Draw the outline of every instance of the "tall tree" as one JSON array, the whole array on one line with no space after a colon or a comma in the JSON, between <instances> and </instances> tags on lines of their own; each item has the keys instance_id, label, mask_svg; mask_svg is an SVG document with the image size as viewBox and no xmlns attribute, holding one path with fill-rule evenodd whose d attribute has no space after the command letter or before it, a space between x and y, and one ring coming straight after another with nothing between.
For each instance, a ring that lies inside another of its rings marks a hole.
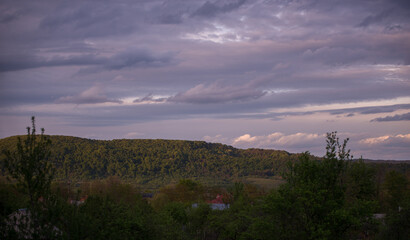
<instances>
[{"instance_id":1,"label":"tall tree","mask_svg":"<svg viewBox=\"0 0 410 240\"><path fill-rule=\"evenodd\" d=\"M55 225L57 222L59 214L56 207L57 200L50 193L50 188L53 175L52 164L47 160L50 152L49 147L51 143L48 137L44 135L44 130L42 127L40 136L36 135L35 117L33 115L32 120L32 127L27 127L27 136L23 139L19 137L17 144L17 151L12 152L8 150L4 151L6 157L4 161L4 166L11 178L15 179L19 190L28 195L29 199L29 205L27 210L15 212L13 219L9 219L9 225L13 227L7 230L4 237L8 238L16 233L19 238L42 239L55 239L61 236L61 232Z\"/></svg>"},{"instance_id":2,"label":"tall tree","mask_svg":"<svg viewBox=\"0 0 410 240\"><path fill-rule=\"evenodd\" d=\"M320 161L313 160L308 152L302 155L299 161L290 163L288 171L284 176L287 183L281 186L277 194L273 194L267 199L268 204L265 208L275 216L280 237L278 239L345 239L349 229L354 223L354 217L346 206L345 201L345 197L347 166L348 162L352 159L350 152L346 147L348 139L344 140L341 145L335 131L327 134L326 156Z\"/></svg>"},{"instance_id":3,"label":"tall tree","mask_svg":"<svg viewBox=\"0 0 410 240\"><path fill-rule=\"evenodd\" d=\"M44 135L44 128L41 129L41 136L36 135L35 117L31 117L32 127L27 127L27 136L23 140L18 136L17 151L13 152L9 150L5 150L4 153L6 156L4 163L5 168L11 177L16 180L19 187L28 194L31 206L38 202L39 198L44 197L49 193L51 182L53 178L53 172L51 163L47 161L50 151L49 147L51 143L50 139Z\"/></svg>"}]
</instances>

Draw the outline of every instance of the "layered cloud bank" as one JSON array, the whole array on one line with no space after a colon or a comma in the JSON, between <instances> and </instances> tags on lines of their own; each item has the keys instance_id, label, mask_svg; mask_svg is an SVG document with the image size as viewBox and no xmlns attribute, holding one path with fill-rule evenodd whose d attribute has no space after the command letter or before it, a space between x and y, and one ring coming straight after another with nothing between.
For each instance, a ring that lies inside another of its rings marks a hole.
<instances>
[{"instance_id":1,"label":"layered cloud bank","mask_svg":"<svg viewBox=\"0 0 410 240\"><path fill-rule=\"evenodd\" d=\"M410 3L403 0L353 1L302 0L296 1L258 0L254 1L238 0L153 1L137 2L129 0L97 2L92 0L56 1L49 0L31 1L3 0L0 9L0 124L0 137L22 134L30 116L34 114L50 133L107 139L137 136L142 138L201 139L226 143L241 147L277 148L292 151L310 151L322 155L325 132L338 131L345 137L350 137L356 156L379 158L410 159L410 144L398 136L410 135Z\"/></svg>"}]
</instances>

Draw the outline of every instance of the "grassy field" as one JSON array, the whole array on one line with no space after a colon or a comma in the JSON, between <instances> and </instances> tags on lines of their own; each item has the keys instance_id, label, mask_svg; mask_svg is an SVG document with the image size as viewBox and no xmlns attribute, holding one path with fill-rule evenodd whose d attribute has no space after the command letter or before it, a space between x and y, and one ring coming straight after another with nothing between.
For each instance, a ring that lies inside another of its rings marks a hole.
<instances>
[{"instance_id":1,"label":"grassy field","mask_svg":"<svg viewBox=\"0 0 410 240\"><path fill-rule=\"evenodd\" d=\"M258 186L258 187L267 191L271 190L272 189L276 189L282 184L285 182L281 177L268 178L252 177L247 177L244 182L250 184Z\"/></svg>"}]
</instances>

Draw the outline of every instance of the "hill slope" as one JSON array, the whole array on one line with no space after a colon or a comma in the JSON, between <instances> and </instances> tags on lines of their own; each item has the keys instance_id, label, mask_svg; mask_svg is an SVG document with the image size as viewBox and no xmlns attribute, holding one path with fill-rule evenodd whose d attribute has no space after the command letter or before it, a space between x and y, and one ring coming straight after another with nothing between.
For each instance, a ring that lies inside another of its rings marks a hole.
<instances>
[{"instance_id":1,"label":"hill slope","mask_svg":"<svg viewBox=\"0 0 410 240\"><path fill-rule=\"evenodd\" d=\"M144 178L178 178L205 177L228 178L254 175L265 176L271 176L280 174L287 162L298 158L298 154L291 154L285 151L253 149L244 150L221 144L198 141L166 140L147 140L139 139L131 140L127 139L104 141L65 136L50 136L52 143L50 160L56 165L56 178L87 179L96 179L116 175L127 179ZM16 149L17 136L0 139L0 150L7 149ZM3 154L0 159L4 158Z\"/></svg>"},{"instance_id":2,"label":"hill slope","mask_svg":"<svg viewBox=\"0 0 410 240\"><path fill-rule=\"evenodd\" d=\"M252 176L269 177L279 175L285 170L287 161L297 160L300 154L291 154L285 151L256 149L237 149L230 146L217 143L209 143L201 141L125 139L105 141L66 136L49 136L52 142L50 160L56 168L55 179L89 180L105 178L109 176L118 176L123 179L132 179L142 183L151 183L155 185L161 185L173 179L177 180L183 178L199 178L211 180L215 182L225 182L237 178ZM394 170L410 176L410 161L379 161L365 160L366 163L374 168L378 179L383 179L386 172ZM6 149L16 150L17 136L8 137L0 140L0 153ZM5 156L0 154L0 163ZM4 172L2 168L0 172Z\"/></svg>"}]
</instances>

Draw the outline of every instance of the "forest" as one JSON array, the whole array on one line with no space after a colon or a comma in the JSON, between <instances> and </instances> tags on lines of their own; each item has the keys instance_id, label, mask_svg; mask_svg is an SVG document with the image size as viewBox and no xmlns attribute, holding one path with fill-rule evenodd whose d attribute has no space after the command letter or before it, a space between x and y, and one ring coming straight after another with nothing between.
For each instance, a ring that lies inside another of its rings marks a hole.
<instances>
[{"instance_id":1,"label":"forest","mask_svg":"<svg viewBox=\"0 0 410 240\"><path fill-rule=\"evenodd\" d=\"M299 159L300 153L293 154L280 150L252 149L238 149L230 146L217 143L209 143L201 141L133 139L107 140L95 140L66 136L47 136L50 140L50 152L46 160L53 164L55 171L54 180L62 180L80 181L106 178L112 176L116 176L123 180L134 181L141 184L159 187L173 180L177 182L181 179L198 179L221 183L233 182L250 176L260 178L279 178L286 169L288 161L293 162ZM391 169L406 174L410 169L409 161L365 161L368 165L372 165L377 171L380 179ZM25 136L14 136L0 139L0 150L7 150L16 151L17 142L19 137L24 140ZM321 160L321 157L310 155L311 159ZM5 175L4 167L0 167L0 174ZM0 161L4 161L5 155L0 155Z\"/></svg>"},{"instance_id":2,"label":"forest","mask_svg":"<svg viewBox=\"0 0 410 240\"><path fill-rule=\"evenodd\" d=\"M410 239L410 202L409 163L405 161L397 163L353 160L347 145L348 139L340 142L335 132L328 134L326 140L326 155L319 158L307 153L291 154L284 151L253 149L243 150L220 144L191 141L161 140L122 140L102 141L60 136L36 134L34 120L26 136L11 137L0 140L2 172L0 180L0 236L4 239ZM251 176L260 180L280 179L280 184L268 187L246 181ZM154 188L145 188L144 184L150 184L154 179L161 179ZM222 204L223 208L215 209L213 204ZM224 181L202 181L211 178Z\"/></svg>"},{"instance_id":3,"label":"forest","mask_svg":"<svg viewBox=\"0 0 410 240\"><path fill-rule=\"evenodd\" d=\"M117 176L122 179L137 181L144 184L155 183L159 186L171 179L178 180L184 178L200 178L216 179L220 181L229 181L233 178L238 178L246 176L259 176L264 177L279 176L284 169L287 161L298 159L300 154L291 154L285 151L273 150L251 149L244 150L221 144L198 141L166 140L147 140L137 139L131 140L127 139L106 141L100 140L94 140L64 136L46 136L51 140L50 153L47 160L52 163L55 169L55 179L88 180L106 178L110 176ZM16 150L18 136L0 139L0 149ZM4 159L4 154L0 159Z\"/></svg>"}]
</instances>

